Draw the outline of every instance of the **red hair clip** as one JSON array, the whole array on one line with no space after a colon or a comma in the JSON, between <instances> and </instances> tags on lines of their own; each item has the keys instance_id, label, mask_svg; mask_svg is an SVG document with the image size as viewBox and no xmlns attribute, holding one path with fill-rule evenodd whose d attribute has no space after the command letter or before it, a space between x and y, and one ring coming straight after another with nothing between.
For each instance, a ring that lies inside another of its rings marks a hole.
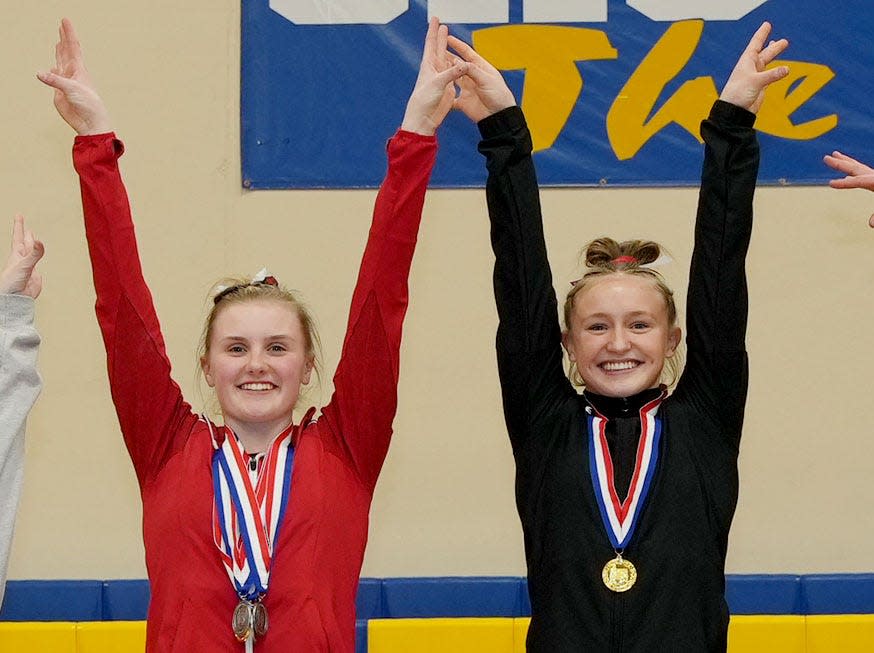
<instances>
[{"instance_id":1,"label":"red hair clip","mask_svg":"<svg viewBox=\"0 0 874 653\"><path fill-rule=\"evenodd\" d=\"M614 258L610 263L617 264L624 264L637 263L638 259L636 257L628 255L624 255Z\"/></svg>"},{"instance_id":2,"label":"red hair clip","mask_svg":"<svg viewBox=\"0 0 874 653\"><path fill-rule=\"evenodd\" d=\"M263 268L255 275L249 285L256 285L261 284L273 286L279 286L277 279L268 272L267 268Z\"/></svg>"},{"instance_id":3,"label":"red hair clip","mask_svg":"<svg viewBox=\"0 0 874 653\"><path fill-rule=\"evenodd\" d=\"M216 287L217 293L213 298L214 305L218 303L227 296L243 288L254 285L267 285L275 287L279 286L278 280L274 276L270 275L266 268L261 269L250 282L231 286L220 286Z\"/></svg>"}]
</instances>

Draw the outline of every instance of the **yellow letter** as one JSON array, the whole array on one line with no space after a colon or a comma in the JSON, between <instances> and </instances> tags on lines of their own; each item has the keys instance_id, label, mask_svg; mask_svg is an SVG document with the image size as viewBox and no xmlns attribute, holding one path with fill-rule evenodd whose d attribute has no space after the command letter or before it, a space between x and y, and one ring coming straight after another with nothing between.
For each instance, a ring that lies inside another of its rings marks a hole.
<instances>
[{"instance_id":1,"label":"yellow letter","mask_svg":"<svg viewBox=\"0 0 874 653\"><path fill-rule=\"evenodd\" d=\"M835 128L838 122L838 116L833 114L796 125L791 122L790 115L813 96L834 77L834 73L828 66L813 63L790 61L774 61L770 66L787 65L790 71L787 77L770 85L766 91L764 101L759 111L755 127L760 131L776 136L796 140L811 140Z\"/></svg>"},{"instance_id":2,"label":"yellow letter","mask_svg":"<svg viewBox=\"0 0 874 653\"><path fill-rule=\"evenodd\" d=\"M506 70L525 69L522 104L532 136L535 152L551 147L566 123L583 87L583 80L576 64L578 60L615 59L618 55L604 32L594 29L545 25L516 24L482 29L473 32L473 47L498 69Z\"/></svg>"},{"instance_id":3,"label":"yellow letter","mask_svg":"<svg viewBox=\"0 0 874 653\"><path fill-rule=\"evenodd\" d=\"M702 77L685 82L675 94L671 96L651 119L647 120L666 84L682 70L693 54L702 34L704 22L699 19L674 23L659 40L629 79L610 108L607 118L607 132L612 147L619 160L630 159L659 131L672 122L677 123L701 142L700 132L700 121L708 115L710 107L718 96L712 77Z\"/></svg>"}]
</instances>

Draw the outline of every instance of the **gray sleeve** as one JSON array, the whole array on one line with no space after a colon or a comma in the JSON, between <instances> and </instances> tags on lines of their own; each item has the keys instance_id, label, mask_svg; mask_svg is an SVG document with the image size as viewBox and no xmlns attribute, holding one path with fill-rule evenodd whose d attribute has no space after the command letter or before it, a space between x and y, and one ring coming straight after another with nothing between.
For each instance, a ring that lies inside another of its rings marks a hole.
<instances>
[{"instance_id":1,"label":"gray sleeve","mask_svg":"<svg viewBox=\"0 0 874 653\"><path fill-rule=\"evenodd\" d=\"M0 294L0 605L4 594L8 561L14 525L23 479L24 447L24 435L26 418L40 391L42 383L36 368L37 352L40 340L33 323L34 313L34 300L28 296Z\"/></svg>"}]
</instances>

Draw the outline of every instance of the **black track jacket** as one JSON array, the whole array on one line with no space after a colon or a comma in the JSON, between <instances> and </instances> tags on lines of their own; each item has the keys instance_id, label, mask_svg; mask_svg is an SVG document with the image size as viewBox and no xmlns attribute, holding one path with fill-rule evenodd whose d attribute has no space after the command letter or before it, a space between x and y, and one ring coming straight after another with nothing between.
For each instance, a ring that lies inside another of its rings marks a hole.
<instances>
[{"instance_id":1,"label":"black track jacket","mask_svg":"<svg viewBox=\"0 0 874 653\"><path fill-rule=\"evenodd\" d=\"M504 411L516 464L516 503L523 527L532 615L527 645L533 653L725 651L729 616L724 596L724 567L728 535L738 496L737 459L749 373L744 343L747 315L745 259L752 227L752 205L759 160L753 113L717 100L701 131L706 145L687 301L687 364L674 392L660 407L663 426L659 464L638 527L624 555L638 567L638 583L623 595L610 592L601 581L602 566L615 556L599 514L589 470L584 398L576 392L564 374L556 299L546 252L530 136L521 110L514 106L479 122L488 171L487 196L495 256L494 285L499 318L497 353Z\"/></svg>"}]
</instances>

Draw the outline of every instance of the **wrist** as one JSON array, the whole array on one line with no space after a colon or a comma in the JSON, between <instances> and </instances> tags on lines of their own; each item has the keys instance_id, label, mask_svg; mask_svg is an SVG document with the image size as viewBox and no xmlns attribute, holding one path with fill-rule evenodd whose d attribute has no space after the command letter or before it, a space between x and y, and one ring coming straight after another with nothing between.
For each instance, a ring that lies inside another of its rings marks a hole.
<instances>
[{"instance_id":1,"label":"wrist","mask_svg":"<svg viewBox=\"0 0 874 653\"><path fill-rule=\"evenodd\" d=\"M76 130L78 135L83 136L89 136L110 133L114 131L107 116L96 120L86 122L86 123Z\"/></svg>"},{"instance_id":2,"label":"wrist","mask_svg":"<svg viewBox=\"0 0 874 653\"><path fill-rule=\"evenodd\" d=\"M436 127L431 120L420 116L405 116L400 127L402 130L426 136L433 136L436 132Z\"/></svg>"},{"instance_id":3,"label":"wrist","mask_svg":"<svg viewBox=\"0 0 874 653\"><path fill-rule=\"evenodd\" d=\"M19 291L15 287L17 286L15 276L9 268L0 272L0 294L5 295L14 294Z\"/></svg>"}]
</instances>

